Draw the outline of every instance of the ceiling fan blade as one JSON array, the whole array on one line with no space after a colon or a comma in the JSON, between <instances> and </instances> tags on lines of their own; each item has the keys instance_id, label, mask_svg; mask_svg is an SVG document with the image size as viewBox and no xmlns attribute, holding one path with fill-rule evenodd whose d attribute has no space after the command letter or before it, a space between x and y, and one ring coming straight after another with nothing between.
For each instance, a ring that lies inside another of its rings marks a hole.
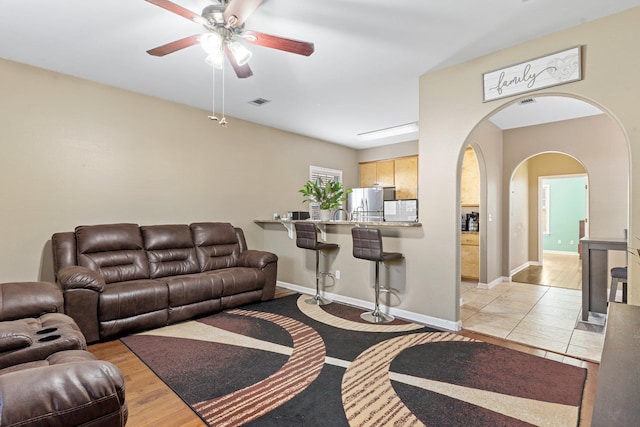
<instances>
[{"instance_id":1,"label":"ceiling fan blade","mask_svg":"<svg viewBox=\"0 0 640 427\"><path fill-rule=\"evenodd\" d=\"M261 4L263 0L231 0L225 10L223 15L228 27L235 28L243 24L250 14Z\"/></svg>"},{"instance_id":2,"label":"ceiling fan blade","mask_svg":"<svg viewBox=\"0 0 640 427\"><path fill-rule=\"evenodd\" d=\"M238 64L230 50L225 45L224 49L225 53L235 72L238 78L247 78L253 75L252 71L248 64L240 65Z\"/></svg>"},{"instance_id":3,"label":"ceiling fan blade","mask_svg":"<svg viewBox=\"0 0 640 427\"><path fill-rule=\"evenodd\" d=\"M170 1L166 0L144 0L146 1L185 18L200 24L204 24L207 22L205 18L189 10Z\"/></svg>"},{"instance_id":4,"label":"ceiling fan blade","mask_svg":"<svg viewBox=\"0 0 640 427\"><path fill-rule=\"evenodd\" d=\"M300 41L262 33L254 31L244 31L242 35L246 42L257 45L268 47L306 56L311 55L314 51L314 44L308 42Z\"/></svg>"},{"instance_id":5,"label":"ceiling fan blade","mask_svg":"<svg viewBox=\"0 0 640 427\"><path fill-rule=\"evenodd\" d=\"M161 57L196 44L199 42L200 35L194 35L178 40L174 41L147 51L148 54Z\"/></svg>"}]
</instances>

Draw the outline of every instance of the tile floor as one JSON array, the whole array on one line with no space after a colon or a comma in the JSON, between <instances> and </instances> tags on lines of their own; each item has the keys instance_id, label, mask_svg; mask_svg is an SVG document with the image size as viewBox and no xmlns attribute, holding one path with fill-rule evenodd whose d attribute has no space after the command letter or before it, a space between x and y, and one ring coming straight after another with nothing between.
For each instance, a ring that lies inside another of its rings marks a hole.
<instances>
[{"instance_id":1,"label":"tile floor","mask_svg":"<svg viewBox=\"0 0 640 427\"><path fill-rule=\"evenodd\" d=\"M581 310L581 291L577 290L512 282L504 282L490 289L478 289L474 283L462 282L461 287L461 317L463 329L537 347L549 351L548 357L569 362L572 356L579 359L599 362L604 341L604 326L579 321Z\"/></svg>"}]
</instances>

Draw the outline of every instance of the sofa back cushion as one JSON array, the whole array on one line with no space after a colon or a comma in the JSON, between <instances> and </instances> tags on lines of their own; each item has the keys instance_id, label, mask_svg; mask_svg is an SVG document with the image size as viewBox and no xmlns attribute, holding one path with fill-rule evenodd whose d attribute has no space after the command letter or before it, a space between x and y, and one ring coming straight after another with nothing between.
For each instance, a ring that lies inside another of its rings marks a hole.
<instances>
[{"instance_id":1,"label":"sofa back cushion","mask_svg":"<svg viewBox=\"0 0 640 427\"><path fill-rule=\"evenodd\" d=\"M201 271L206 271L237 266L237 262L240 251L240 247L234 227L228 223L195 223L190 225L191 230Z\"/></svg>"},{"instance_id":2,"label":"sofa back cushion","mask_svg":"<svg viewBox=\"0 0 640 427\"><path fill-rule=\"evenodd\" d=\"M76 238L74 232L61 232L52 234L52 245L54 269L54 273L57 279L58 271L63 268L77 265L77 259Z\"/></svg>"},{"instance_id":3,"label":"sofa back cushion","mask_svg":"<svg viewBox=\"0 0 640 427\"><path fill-rule=\"evenodd\" d=\"M137 224L110 224L108 225L80 226L75 228L78 257L78 265L97 271L104 277L106 283L110 283L149 278L149 266L143 243L142 235Z\"/></svg>"},{"instance_id":4,"label":"sofa back cushion","mask_svg":"<svg viewBox=\"0 0 640 427\"><path fill-rule=\"evenodd\" d=\"M150 278L155 278L187 274L200 272L200 268L196 255L196 251L192 238L190 229L188 225L155 225L151 226L142 226L141 229L145 250L146 250L150 268Z\"/></svg>"}]
</instances>

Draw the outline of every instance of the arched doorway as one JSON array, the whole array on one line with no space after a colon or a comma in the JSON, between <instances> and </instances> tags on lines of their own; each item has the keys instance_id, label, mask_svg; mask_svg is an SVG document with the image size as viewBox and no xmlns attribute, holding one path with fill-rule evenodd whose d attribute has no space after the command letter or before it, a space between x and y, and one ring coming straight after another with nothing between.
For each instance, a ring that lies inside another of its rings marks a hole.
<instances>
[{"instance_id":1,"label":"arched doorway","mask_svg":"<svg viewBox=\"0 0 640 427\"><path fill-rule=\"evenodd\" d=\"M581 289L580 240L587 232L588 216L588 176L585 166L572 156L558 152L545 152L533 156L520 163L511 175L509 186L510 221L509 228L510 239L509 250L509 275L513 281L517 282L574 289Z\"/></svg>"},{"instance_id":2,"label":"arched doorway","mask_svg":"<svg viewBox=\"0 0 640 427\"><path fill-rule=\"evenodd\" d=\"M528 297L499 292L500 288L507 288L512 285L510 281L514 233L529 236L529 228L516 230L511 225L515 208L522 208L510 203L511 179L514 172L523 161L543 153L563 152L578 160L589 175L591 194L589 201L590 225L592 232L615 236L622 233L627 224L629 180L629 156L627 140L618 122L603 109L585 100L570 97L569 104L586 104L599 113L582 116L577 116L535 124L530 122L520 127L499 127L492 119L496 114L492 114L479 123L467 139L467 145L471 140L480 147L484 154L484 171L481 175L481 185L487 195L485 212L499 223L492 231L490 223L483 237L488 248L484 269L487 273L486 281L478 286L489 288L490 293L482 289L472 289L469 294L461 286L461 301L460 316L463 328L564 353L569 353L569 341L562 344L553 341L555 337L537 338L530 342L525 341L528 330L515 331L517 325L524 325L523 319L541 297L534 288ZM519 100L511 103L497 113L522 107L532 102L523 104ZM565 322L564 328L572 328L578 316L576 311L575 318ZM474 301L466 296L476 294L480 297ZM536 101L549 95L532 97ZM552 330L549 324L539 329ZM572 330L566 334L571 339ZM616 212L610 212L613 205ZM484 323L485 328L477 328ZM531 323L531 330L536 329Z\"/></svg>"}]
</instances>

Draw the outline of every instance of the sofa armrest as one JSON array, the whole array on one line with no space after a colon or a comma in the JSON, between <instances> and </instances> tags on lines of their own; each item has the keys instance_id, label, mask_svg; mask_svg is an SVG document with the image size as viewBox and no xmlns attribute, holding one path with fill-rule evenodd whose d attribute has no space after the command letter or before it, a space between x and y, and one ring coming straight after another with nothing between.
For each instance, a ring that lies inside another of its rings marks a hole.
<instances>
[{"instance_id":1,"label":"sofa armrest","mask_svg":"<svg viewBox=\"0 0 640 427\"><path fill-rule=\"evenodd\" d=\"M58 280L64 292L64 313L72 317L82 332L86 339L87 343L98 341L100 337L98 315L98 308L100 295L104 289L105 285L105 279L97 272L82 266L69 266L63 268L58 271Z\"/></svg>"},{"instance_id":2,"label":"sofa armrest","mask_svg":"<svg viewBox=\"0 0 640 427\"><path fill-rule=\"evenodd\" d=\"M241 252L238 258L238 266L245 267L257 268L262 270L267 266L272 263L277 263L278 257L274 254L269 252L256 250L246 250Z\"/></svg>"},{"instance_id":3,"label":"sofa armrest","mask_svg":"<svg viewBox=\"0 0 640 427\"><path fill-rule=\"evenodd\" d=\"M93 425L92 421L101 425L117 425L124 426L128 415L125 400L125 382L122 372L114 365L108 362L97 360L87 351L67 351L53 354L39 366L33 363L24 365L24 370L20 365L10 368L10 372L0 374L0 405L2 425L34 426L39 425Z\"/></svg>"},{"instance_id":4,"label":"sofa armrest","mask_svg":"<svg viewBox=\"0 0 640 427\"><path fill-rule=\"evenodd\" d=\"M278 257L274 254L269 252L256 250L247 250L240 253L238 260L238 265L244 267L259 268L264 274L265 280L261 300L264 301L274 299L277 277L277 265Z\"/></svg>"},{"instance_id":5,"label":"sofa armrest","mask_svg":"<svg viewBox=\"0 0 640 427\"><path fill-rule=\"evenodd\" d=\"M104 290L105 280L99 273L88 268L80 266L68 266L70 267L65 267L58 271L58 280L63 290L78 289L89 289L97 292L101 292Z\"/></svg>"},{"instance_id":6,"label":"sofa armrest","mask_svg":"<svg viewBox=\"0 0 640 427\"><path fill-rule=\"evenodd\" d=\"M50 282L10 282L0 284L0 321L13 320L28 317L38 317L45 313L63 312L63 296L61 291L57 284Z\"/></svg>"}]
</instances>

